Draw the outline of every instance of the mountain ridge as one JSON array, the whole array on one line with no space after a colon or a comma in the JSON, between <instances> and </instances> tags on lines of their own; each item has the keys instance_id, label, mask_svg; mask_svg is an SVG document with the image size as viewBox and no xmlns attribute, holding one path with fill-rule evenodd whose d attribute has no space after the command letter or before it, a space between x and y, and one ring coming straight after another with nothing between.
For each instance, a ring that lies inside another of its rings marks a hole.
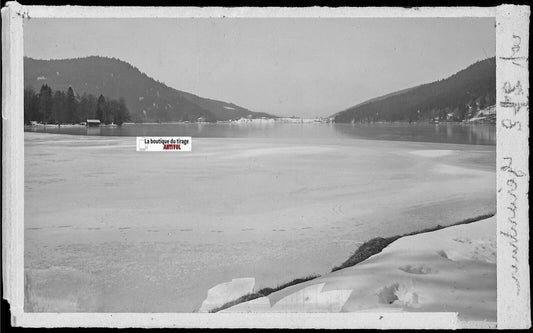
<instances>
[{"instance_id":1,"label":"mountain ridge","mask_svg":"<svg viewBox=\"0 0 533 333\"><path fill-rule=\"evenodd\" d=\"M83 93L106 96L115 99L123 97L131 114L133 121L141 122L146 121L195 121L202 116L207 121L223 121L243 117L259 118L260 117L275 118L276 116L260 112L255 112L233 103L206 98L173 88L149 76L127 62L119 59L99 56L90 56L79 58L57 59L36 59L24 56L24 85L38 90L42 84L46 84L55 90L66 91L70 85L78 95Z\"/></svg>"},{"instance_id":2,"label":"mountain ridge","mask_svg":"<svg viewBox=\"0 0 533 333\"><path fill-rule=\"evenodd\" d=\"M438 118L445 119L452 114L452 118L461 121L481 108L494 104L496 97L496 69L495 56L477 62L443 79L415 86L370 99L338 112L331 115L336 123L359 122L392 121L414 121Z\"/></svg>"}]
</instances>

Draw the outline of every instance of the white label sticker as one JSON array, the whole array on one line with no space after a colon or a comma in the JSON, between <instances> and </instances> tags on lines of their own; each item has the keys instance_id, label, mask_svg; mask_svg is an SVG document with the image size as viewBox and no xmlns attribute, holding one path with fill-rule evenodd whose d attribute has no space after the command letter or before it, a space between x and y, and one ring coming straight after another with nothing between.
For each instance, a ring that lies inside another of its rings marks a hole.
<instances>
[{"instance_id":1,"label":"white label sticker","mask_svg":"<svg viewBox=\"0 0 533 333\"><path fill-rule=\"evenodd\" d=\"M192 151L192 137L137 137L137 141L136 150L139 151Z\"/></svg>"}]
</instances>

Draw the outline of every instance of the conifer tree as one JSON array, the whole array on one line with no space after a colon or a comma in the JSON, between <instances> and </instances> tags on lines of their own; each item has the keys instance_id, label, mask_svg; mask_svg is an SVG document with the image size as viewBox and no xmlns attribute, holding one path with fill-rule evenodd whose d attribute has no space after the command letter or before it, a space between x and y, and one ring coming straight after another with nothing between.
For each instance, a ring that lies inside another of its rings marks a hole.
<instances>
[{"instance_id":1,"label":"conifer tree","mask_svg":"<svg viewBox=\"0 0 533 333\"><path fill-rule=\"evenodd\" d=\"M67 122L72 123L74 124L79 122L78 109L76 98L73 91L72 87L69 87L66 94L66 99L65 106L67 113L66 118Z\"/></svg>"},{"instance_id":2,"label":"conifer tree","mask_svg":"<svg viewBox=\"0 0 533 333\"><path fill-rule=\"evenodd\" d=\"M105 121L106 105L106 101L103 95L100 95L97 102L95 118L100 120L101 123L104 123Z\"/></svg>"},{"instance_id":3,"label":"conifer tree","mask_svg":"<svg viewBox=\"0 0 533 333\"><path fill-rule=\"evenodd\" d=\"M41 88L39 95L39 111L40 117L44 123L48 123L53 121L52 116L52 91L49 86L45 84Z\"/></svg>"}]
</instances>

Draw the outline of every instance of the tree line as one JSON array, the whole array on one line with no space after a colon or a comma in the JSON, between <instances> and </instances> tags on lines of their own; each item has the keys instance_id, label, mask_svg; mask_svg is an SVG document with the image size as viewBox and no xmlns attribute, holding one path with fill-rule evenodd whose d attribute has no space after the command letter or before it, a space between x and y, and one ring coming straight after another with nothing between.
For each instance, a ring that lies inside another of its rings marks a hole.
<instances>
[{"instance_id":1,"label":"tree line","mask_svg":"<svg viewBox=\"0 0 533 333\"><path fill-rule=\"evenodd\" d=\"M24 121L28 124L33 121L49 124L76 124L84 122L88 119L99 119L101 123L121 125L130 119L130 115L124 99L106 99L102 94L98 98L94 95L85 93L81 96L75 94L71 86L66 92L58 90L53 91L48 85L44 84L38 93L31 87L27 87L24 91Z\"/></svg>"}]
</instances>

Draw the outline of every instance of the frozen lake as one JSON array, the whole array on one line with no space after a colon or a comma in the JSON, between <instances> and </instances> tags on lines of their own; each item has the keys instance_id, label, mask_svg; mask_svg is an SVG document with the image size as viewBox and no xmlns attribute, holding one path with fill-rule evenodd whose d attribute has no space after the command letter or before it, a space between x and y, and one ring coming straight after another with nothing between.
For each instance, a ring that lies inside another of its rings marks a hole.
<instances>
[{"instance_id":1,"label":"frozen lake","mask_svg":"<svg viewBox=\"0 0 533 333\"><path fill-rule=\"evenodd\" d=\"M485 145L496 145L495 125L485 124L444 123L437 124L419 123L390 123L358 124L324 124L316 123L300 124L272 123L265 122L252 125L243 125L227 123L199 123L125 124L121 127L73 127L69 126L55 127L27 127L25 131L96 136L176 136L213 137L280 138L293 141L306 141L310 138L331 140L331 138L341 138L352 137L362 139L404 141L432 142Z\"/></svg>"},{"instance_id":2,"label":"frozen lake","mask_svg":"<svg viewBox=\"0 0 533 333\"><path fill-rule=\"evenodd\" d=\"M463 130L459 127L427 126L412 130L377 129L374 136L367 129L355 131L351 125L286 125L265 131L242 128L232 130L218 125L205 125L201 129L196 124L178 129L165 125L143 125L143 132L127 132L128 125L108 136L69 135L25 132L25 233L26 311L74 312L190 312L199 308L209 288L233 278L251 277L256 279L256 289L271 286L314 273L325 273L348 258L361 242L377 236L391 236L494 212L496 208L494 131L487 127ZM145 153L135 151L135 137L118 135L193 135L193 152ZM164 126L164 131L153 133L152 126Z\"/></svg>"}]
</instances>

